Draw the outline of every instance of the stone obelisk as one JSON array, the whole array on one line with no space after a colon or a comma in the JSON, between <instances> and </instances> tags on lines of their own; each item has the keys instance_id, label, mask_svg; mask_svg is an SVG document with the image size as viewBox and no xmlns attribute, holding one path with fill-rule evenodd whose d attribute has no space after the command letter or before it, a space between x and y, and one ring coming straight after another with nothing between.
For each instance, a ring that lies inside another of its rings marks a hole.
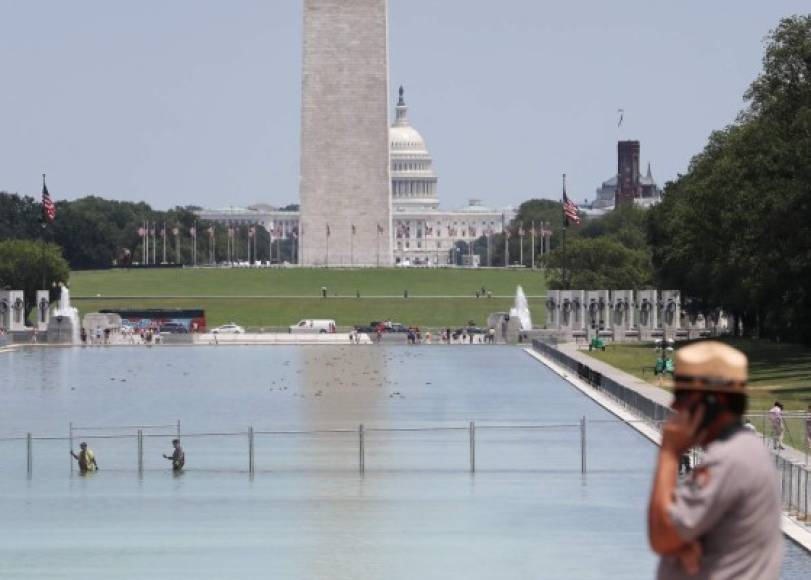
<instances>
[{"instance_id":1,"label":"stone obelisk","mask_svg":"<svg viewBox=\"0 0 811 580\"><path fill-rule=\"evenodd\" d=\"M391 207L388 128L388 55L387 0L304 0L300 207L299 260L301 265L334 267L391 265L393 261L391 243Z\"/></svg>"}]
</instances>

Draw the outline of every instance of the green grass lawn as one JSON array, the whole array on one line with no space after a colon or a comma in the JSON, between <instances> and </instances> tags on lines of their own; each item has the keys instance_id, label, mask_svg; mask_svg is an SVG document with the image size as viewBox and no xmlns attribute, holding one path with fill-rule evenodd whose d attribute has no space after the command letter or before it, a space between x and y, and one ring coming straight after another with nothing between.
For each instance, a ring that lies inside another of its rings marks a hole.
<instances>
[{"instance_id":1,"label":"green grass lawn","mask_svg":"<svg viewBox=\"0 0 811 580\"><path fill-rule=\"evenodd\" d=\"M523 270L411 269L227 269L118 270L75 272L71 274L71 296L82 314L106 308L137 307L170 308L184 307L205 309L209 325L218 325L233 321L250 328L286 327L304 318L334 318L339 326L350 326L384 319L431 328L446 326L459 327L471 320L482 327L490 313L509 310L517 287L521 285L529 296L545 295L546 287L542 273ZM530 305L535 322L542 325L545 316L544 299L530 297ZM475 298L475 293L483 286L494 294L493 298ZM329 298L320 298L321 286L327 287ZM409 299L402 298L406 289Z\"/></svg>"},{"instance_id":2,"label":"green grass lawn","mask_svg":"<svg viewBox=\"0 0 811 580\"><path fill-rule=\"evenodd\" d=\"M729 338L724 341L746 353L750 362L750 379L749 384L750 398L749 409L754 412L768 411L776 400L780 400L787 410L806 410L811 400L811 348L798 345L759 340ZM608 344L605 352L588 352L591 356L656 385L657 380L651 371L642 372L642 366L653 366L657 355L652 344ZM805 426L801 421L788 419L786 441L796 447L805 449ZM759 419L754 421L759 429L763 428Z\"/></svg>"},{"instance_id":3,"label":"green grass lawn","mask_svg":"<svg viewBox=\"0 0 811 580\"><path fill-rule=\"evenodd\" d=\"M541 296L547 291L542 273L527 270L471 269L361 269L352 270L291 268L285 269L254 269L191 268L181 269L79 271L71 273L70 284L71 294L76 297L159 296L319 296L322 287L327 287L330 295L355 296L358 291L363 296L402 296L405 289L411 296L472 296L483 286L498 296L514 296L517 286L522 285L527 295Z\"/></svg>"}]
</instances>

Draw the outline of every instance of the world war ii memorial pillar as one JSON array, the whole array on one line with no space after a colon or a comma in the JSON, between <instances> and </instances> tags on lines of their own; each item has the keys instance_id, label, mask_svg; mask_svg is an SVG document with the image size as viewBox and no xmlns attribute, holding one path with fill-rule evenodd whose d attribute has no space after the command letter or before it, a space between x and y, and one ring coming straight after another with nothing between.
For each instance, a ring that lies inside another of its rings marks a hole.
<instances>
[{"instance_id":1,"label":"world war ii memorial pillar","mask_svg":"<svg viewBox=\"0 0 811 580\"><path fill-rule=\"evenodd\" d=\"M391 241L391 209L388 110L388 53L387 0L304 0L299 258L299 263L305 266L390 266L393 261Z\"/></svg>"}]
</instances>

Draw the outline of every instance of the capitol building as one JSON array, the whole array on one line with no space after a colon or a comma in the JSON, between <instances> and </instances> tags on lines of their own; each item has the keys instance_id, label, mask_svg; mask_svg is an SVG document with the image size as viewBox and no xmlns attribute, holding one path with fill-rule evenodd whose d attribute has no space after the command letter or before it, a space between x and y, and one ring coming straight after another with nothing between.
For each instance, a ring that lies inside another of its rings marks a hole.
<instances>
[{"instance_id":1,"label":"capitol building","mask_svg":"<svg viewBox=\"0 0 811 580\"><path fill-rule=\"evenodd\" d=\"M478 199L471 199L468 206L453 210L441 210L437 187L438 181L432 158L420 133L409 123L403 88L400 88L395 117L389 131L392 222L392 245L395 263L402 266L416 265L439 266L462 262L478 266L478 256L458 256L457 242L471 243L478 238L498 234L515 217L513 208L487 208ZM274 239L298 239L300 232L298 211L287 211L260 204L245 208L207 209L197 212L201 219L231 225L257 225L266 229Z\"/></svg>"}]
</instances>

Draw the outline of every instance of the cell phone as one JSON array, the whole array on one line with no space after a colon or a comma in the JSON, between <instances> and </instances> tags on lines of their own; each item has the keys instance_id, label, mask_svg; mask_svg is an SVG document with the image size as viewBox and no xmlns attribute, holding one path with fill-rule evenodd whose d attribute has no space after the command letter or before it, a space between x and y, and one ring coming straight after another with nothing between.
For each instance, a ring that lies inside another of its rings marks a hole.
<instances>
[{"instance_id":1,"label":"cell phone","mask_svg":"<svg viewBox=\"0 0 811 580\"><path fill-rule=\"evenodd\" d=\"M698 427L699 431L705 429L714 422L723 409L723 408L716 394L712 393L704 393L701 398L688 409L691 416L695 414L699 407L703 407L704 413L701 422Z\"/></svg>"}]
</instances>

